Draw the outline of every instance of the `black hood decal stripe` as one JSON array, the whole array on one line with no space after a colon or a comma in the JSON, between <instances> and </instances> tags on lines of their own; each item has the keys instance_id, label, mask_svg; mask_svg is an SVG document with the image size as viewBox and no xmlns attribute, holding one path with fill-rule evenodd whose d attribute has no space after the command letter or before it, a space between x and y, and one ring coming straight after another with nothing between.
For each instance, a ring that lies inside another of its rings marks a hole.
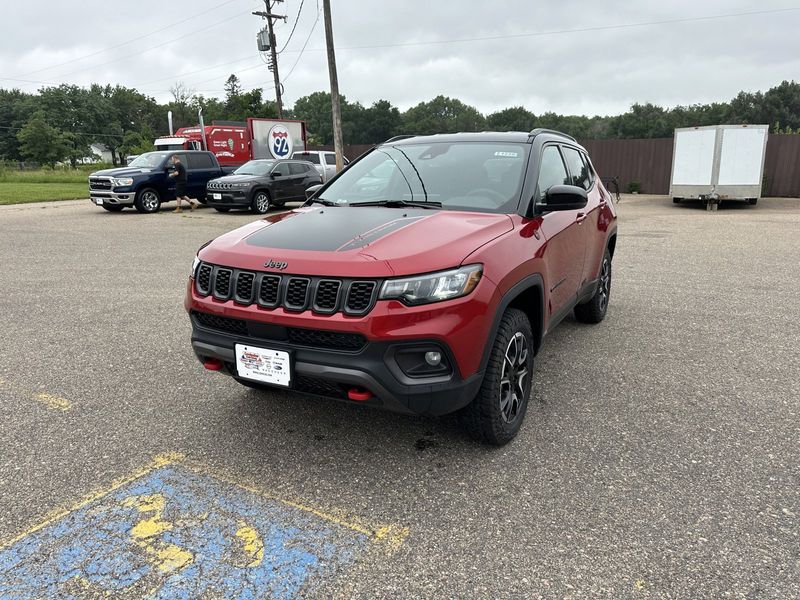
<instances>
[{"instance_id":1,"label":"black hood decal stripe","mask_svg":"<svg viewBox=\"0 0 800 600\"><path fill-rule=\"evenodd\" d=\"M366 247L371 243L385 236L406 226L421 220L425 217L419 216L417 217L407 217L398 219L377 227L353 239L346 244L337 249L337 251L347 251Z\"/></svg>"},{"instance_id":2,"label":"black hood decal stripe","mask_svg":"<svg viewBox=\"0 0 800 600\"><path fill-rule=\"evenodd\" d=\"M295 214L290 218L283 219L253 233L245 239L247 244L277 250L299 250L332 252L352 250L361 248L392 232L425 218L432 216L430 212L423 209L403 209L380 207L326 207L318 210Z\"/></svg>"}]
</instances>

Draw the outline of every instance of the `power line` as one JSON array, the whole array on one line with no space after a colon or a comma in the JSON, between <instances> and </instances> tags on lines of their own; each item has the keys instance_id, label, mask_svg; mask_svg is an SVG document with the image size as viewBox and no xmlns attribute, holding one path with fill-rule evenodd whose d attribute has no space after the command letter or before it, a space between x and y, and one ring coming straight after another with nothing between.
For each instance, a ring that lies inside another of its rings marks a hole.
<instances>
[{"instance_id":1,"label":"power line","mask_svg":"<svg viewBox=\"0 0 800 600\"><path fill-rule=\"evenodd\" d=\"M320 15L319 0L317 0L317 9L316 18L308 35L301 49L295 62L290 69L288 73L284 78L284 82L287 81L295 69L302 57L308 43L319 21Z\"/></svg>"},{"instance_id":2,"label":"power line","mask_svg":"<svg viewBox=\"0 0 800 600\"><path fill-rule=\"evenodd\" d=\"M290 42L297 26L304 4L304 0L301 0L297 15L291 31L287 40L282 49L278 51L279 55L284 51Z\"/></svg>"},{"instance_id":3,"label":"power line","mask_svg":"<svg viewBox=\"0 0 800 600\"><path fill-rule=\"evenodd\" d=\"M194 14L188 18L177 21L158 29L112 46L107 47L89 54L78 57L59 63L42 68L17 75L17 77L24 77L69 64L83 60L126 45L167 30L175 26L204 15L237 1L238 0L228 0L205 11Z\"/></svg>"}]
</instances>

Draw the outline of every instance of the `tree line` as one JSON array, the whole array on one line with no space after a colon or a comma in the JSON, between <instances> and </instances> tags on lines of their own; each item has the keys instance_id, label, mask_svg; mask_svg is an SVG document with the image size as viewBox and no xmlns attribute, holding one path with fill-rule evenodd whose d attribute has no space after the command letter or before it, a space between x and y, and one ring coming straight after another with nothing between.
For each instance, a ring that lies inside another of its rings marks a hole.
<instances>
[{"instance_id":1,"label":"tree line","mask_svg":"<svg viewBox=\"0 0 800 600\"><path fill-rule=\"evenodd\" d=\"M69 161L74 165L92 154L90 144L102 144L110 151L116 164L125 155L151 150L154 138L168 133L166 114L171 110L176 128L197 123L197 110L202 109L206 123L216 120L242 121L249 117L277 117L275 102L264 98L261 89L244 90L236 75L231 75L225 83L225 98L207 98L178 83L172 89L172 100L164 105L132 88L94 84L87 88L67 84L43 88L33 95L14 89L0 89L0 160L30 160L45 164ZM774 133L800 133L800 82L784 81L765 92L739 92L731 101L666 108L650 103L634 104L624 114L609 116L561 115L550 111L537 115L522 106L511 107L485 115L475 108L457 99L441 95L402 111L386 100L379 100L368 106L342 98L343 135L345 144L374 144L400 134L425 134L488 130L503 131L528 131L538 127L560 130L579 139L644 138L671 137L675 128L730 123L766 123ZM299 98L283 116L306 121L310 145L331 145L333 141L330 93L321 91Z\"/></svg>"}]
</instances>

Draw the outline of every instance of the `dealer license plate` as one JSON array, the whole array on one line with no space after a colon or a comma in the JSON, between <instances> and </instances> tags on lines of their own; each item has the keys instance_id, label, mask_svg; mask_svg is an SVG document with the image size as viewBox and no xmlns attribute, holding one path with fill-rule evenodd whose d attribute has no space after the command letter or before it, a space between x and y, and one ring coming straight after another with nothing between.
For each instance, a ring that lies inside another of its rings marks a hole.
<instances>
[{"instance_id":1,"label":"dealer license plate","mask_svg":"<svg viewBox=\"0 0 800 600\"><path fill-rule=\"evenodd\" d=\"M288 387L291 379L290 355L286 352L249 346L241 344L236 344L235 349L237 372L240 377L250 380Z\"/></svg>"},{"instance_id":2,"label":"dealer license plate","mask_svg":"<svg viewBox=\"0 0 800 600\"><path fill-rule=\"evenodd\" d=\"M103 199L101 198L97 198L93 199L96 205L101 206L99 205L103 205Z\"/></svg>"},{"instance_id":3,"label":"dealer license plate","mask_svg":"<svg viewBox=\"0 0 800 600\"><path fill-rule=\"evenodd\" d=\"M221 200L222 196L221 194L217 193L213 193L211 197L215 200Z\"/></svg>"}]
</instances>

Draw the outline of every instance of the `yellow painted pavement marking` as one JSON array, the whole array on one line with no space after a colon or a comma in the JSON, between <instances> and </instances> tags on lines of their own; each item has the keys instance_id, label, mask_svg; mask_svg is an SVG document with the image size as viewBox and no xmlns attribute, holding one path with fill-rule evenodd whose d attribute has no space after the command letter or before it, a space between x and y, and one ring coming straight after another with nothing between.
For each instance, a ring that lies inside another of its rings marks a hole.
<instances>
[{"instance_id":1,"label":"yellow painted pavement marking","mask_svg":"<svg viewBox=\"0 0 800 600\"><path fill-rule=\"evenodd\" d=\"M395 525L378 525L359 518L346 514L342 511L323 511L294 500L288 499L279 495L257 487L240 482L231 477L213 470L209 466L193 461L184 461L183 464L198 473L203 473L229 484L243 489L259 496L314 515L327 521L360 533L364 535L374 542L383 544L387 554L391 554L400 548L411 531L406 527Z\"/></svg>"},{"instance_id":2,"label":"yellow painted pavement marking","mask_svg":"<svg viewBox=\"0 0 800 600\"><path fill-rule=\"evenodd\" d=\"M201 463L185 460L185 455L177 452L157 455L151 462L127 476L114 480L109 488L88 494L71 506L52 511L40 522L10 539L0 542L1 550L42 529L75 511L158 469L178 462L198 474L204 474L262 497L316 516L324 520L364 535L373 542L381 545L387 555L391 555L403 545L411 531L406 527L396 525L376 524L340 511L323 511L305 504L236 480L218 472ZM161 494L146 497L141 496L129 500L142 514L152 512L153 516L139 521L131 532L134 539L143 542L173 526L163 519L163 495L160 499L153 497ZM176 546L172 548L155 548L155 558L162 570L171 570L188 564L186 551ZM243 522L236 534L244 543L244 549L253 560L263 559L263 543L255 530Z\"/></svg>"},{"instance_id":3,"label":"yellow painted pavement marking","mask_svg":"<svg viewBox=\"0 0 800 600\"><path fill-rule=\"evenodd\" d=\"M130 532L135 543L144 550L150 561L163 573L169 573L177 570L191 563L194 557L192 553L174 544L165 542L158 538L165 532L173 529L173 524L163 519L166 500L163 494L156 494L131 496L123 500L122 505L126 507L137 509L142 515L151 514L148 518L144 517L134 525Z\"/></svg>"},{"instance_id":4,"label":"yellow painted pavement marking","mask_svg":"<svg viewBox=\"0 0 800 600\"><path fill-rule=\"evenodd\" d=\"M89 504L104 497L122 487L146 475L154 470L171 464L183 459L185 455L178 453L169 453L156 456L151 462L127 476L114 480L109 488L88 494L77 502L66 508L57 509L46 514L43 520L10 539L0 542L0 550L9 546L63 518L69 514L84 507Z\"/></svg>"},{"instance_id":5,"label":"yellow painted pavement marking","mask_svg":"<svg viewBox=\"0 0 800 600\"><path fill-rule=\"evenodd\" d=\"M67 399L50 394L41 392L34 395L34 398L45 405L49 408L56 410L66 411L70 409L72 405Z\"/></svg>"},{"instance_id":6,"label":"yellow painted pavement marking","mask_svg":"<svg viewBox=\"0 0 800 600\"><path fill-rule=\"evenodd\" d=\"M243 521L239 522L240 527L235 534L243 543L243 550L250 559L247 565L249 567L257 567L262 563L264 554L264 544L256 530Z\"/></svg>"}]
</instances>

